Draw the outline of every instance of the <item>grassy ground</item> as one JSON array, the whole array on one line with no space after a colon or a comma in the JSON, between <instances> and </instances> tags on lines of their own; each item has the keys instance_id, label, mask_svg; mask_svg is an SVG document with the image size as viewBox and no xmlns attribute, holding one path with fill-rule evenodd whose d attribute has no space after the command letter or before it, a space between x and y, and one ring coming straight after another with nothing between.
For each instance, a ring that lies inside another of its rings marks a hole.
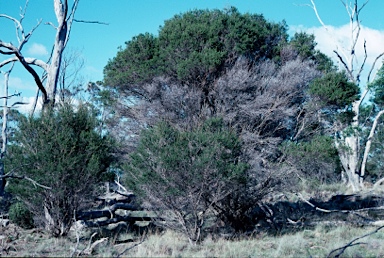
<instances>
[{"instance_id":1,"label":"grassy ground","mask_svg":"<svg viewBox=\"0 0 384 258\"><path fill-rule=\"evenodd\" d=\"M353 239L375 229L369 228L357 228L341 227L330 229L320 227L312 231L307 230L295 233L272 237L259 235L249 239L235 240L227 240L221 239L214 241L210 238L205 239L201 245L195 246L190 246L186 240L174 233L168 232L161 236L151 236L144 242L130 251L127 255L134 257L162 256L183 257L323 257L327 256L329 252L346 244ZM364 244L351 247L347 249L342 257L384 257L384 232L380 232L360 241L365 243Z\"/></svg>"},{"instance_id":2,"label":"grassy ground","mask_svg":"<svg viewBox=\"0 0 384 258\"><path fill-rule=\"evenodd\" d=\"M34 230L24 230L10 224L8 228L0 228L0 256L61 257L77 256L81 250L85 250L102 237L107 237L104 241L94 247L91 253L86 254L86 256L115 257L124 252L122 256L135 257L325 257L334 249L344 246L352 240L376 229L375 227L359 228L342 226L334 228L318 227L313 230L305 230L290 234L271 236L263 234L255 235L246 239L238 239L228 240L221 238L214 240L208 236L200 245L192 246L185 237L174 232L170 231L138 237L133 237L129 232L121 232L120 236L96 236L89 242L91 232L82 232L78 245L74 232L69 238L55 239L43 232ZM358 241L362 243L348 248L341 257L384 257L384 229ZM132 239L129 243L119 243L121 239L127 240Z\"/></svg>"},{"instance_id":3,"label":"grassy ground","mask_svg":"<svg viewBox=\"0 0 384 258\"><path fill-rule=\"evenodd\" d=\"M228 239L209 236L205 238L201 244L193 246L183 235L170 231L145 234L141 232L137 235L127 231L125 227L117 227L101 230L96 229L97 235L92 236L96 230L86 230L71 231L67 238L52 238L47 232L36 230L25 230L12 224L5 227L0 226L0 256L15 257L73 257L80 256L116 257L236 257L326 257L333 250L345 246L353 240L377 229L379 227L355 227L343 225L336 227L319 226L312 230L300 230L296 232L274 235L270 235L266 233L256 233L252 236L246 238ZM376 233L355 242L360 243L346 249L341 257L384 257L384 228ZM340 188L324 189L315 196L324 196L325 200L330 197L323 193L333 193ZM297 195L288 196L290 201L294 202Z\"/></svg>"}]
</instances>

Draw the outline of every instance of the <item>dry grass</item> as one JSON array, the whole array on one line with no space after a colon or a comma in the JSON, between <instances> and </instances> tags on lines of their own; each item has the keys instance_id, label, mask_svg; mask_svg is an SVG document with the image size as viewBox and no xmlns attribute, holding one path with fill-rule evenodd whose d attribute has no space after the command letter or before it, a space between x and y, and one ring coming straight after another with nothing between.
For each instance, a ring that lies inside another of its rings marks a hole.
<instances>
[{"instance_id":1,"label":"dry grass","mask_svg":"<svg viewBox=\"0 0 384 258\"><path fill-rule=\"evenodd\" d=\"M332 229L320 227L314 230L306 230L292 234L288 234L275 237L269 236L255 236L249 239L235 240L230 240L220 239L216 241L209 237L205 239L201 245L193 246L189 245L187 239L173 232L167 232L161 235L152 235L145 242L131 250L126 255L132 257L311 257L323 257L328 256L329 252L346 244L355 238L374 230L376 228L352 228L343 226ZM367 244L364 244L348 248L344 253L344 257L384 257L384 232L379 232L360 241Z\"/></svg>"},{"instance_id":2,"label":"dry grass","mask_svg":"<svg viewBox=\"0 0 384 258\"><path fill-rule=\"evenodd\" d=\"M122 232L121 236L117 237L109 236L108 240L98 245L90 255L100 257L116 257L125 250L124 256L129 257L311 257L326 257L332 250L343 246L352 240L376 229L374 228L358 228L341 226L334 228L319 227L313 230L305 230L294 233L277 236L261 235L255 235L251 238L227 240L222 238L215 240L208 236L200 245L192 246L184 236L171 231L149 235L141 239L145 239L142 243L134 242L118 244L116 239L133 237L127 232ZM0 256L6 256L53 257L68 257L72 255L76 246L76 239L73 235L68 238L54 239L44 232L23 230L11 225L6 229L0 228L0 236L5 236L0 241ZM360 240L363 244L351 247L346 250L342 257L384 257L384 229L377 233ZM76 250L83 250L89 245L89 232L85 232ZM138 242L141 237L135 237ZM91 240L92 244L97 238ZM74 252L76 257L78 252Z\"/></svg>"}]
</instances>

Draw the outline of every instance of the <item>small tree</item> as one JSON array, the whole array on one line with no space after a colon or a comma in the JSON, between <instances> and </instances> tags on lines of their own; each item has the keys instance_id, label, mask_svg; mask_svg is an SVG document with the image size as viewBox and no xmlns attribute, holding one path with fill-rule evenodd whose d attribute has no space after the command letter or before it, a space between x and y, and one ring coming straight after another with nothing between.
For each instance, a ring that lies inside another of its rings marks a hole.
<instances>
[{"instance_id":1,"label":"small tree","mask_svg":"<svg viewBox=\"0 0 384 258\"><path fill-rule=\"evenodd\" d=\"M36 187L31 181L14 179L10 180L9 190L22 200L40 221L36 221L38 225L41 221L54 236L64 236L69 230L76 212L83 208L94 195L99 183L108 179L110 175L107 171L113 160L112 154L113 142L110 137L101 135L95 131L97 121L92 113L84 106L79 106L77 112L69 104L64 104L56 110L50 109L44 111L37 117L23 117L19 123L19 128L9 148L9 155L7 159L7 170L16 172L19 177L25 176L33 179L44 187Z\"/></svg>"},{"instance_id":2,"label":"small tree","mask_svg":"<svg viewBox=\"0 0 384 258\"><path fill-rule=\"evenodd\" d=\"M245 184L246 178L247 165L239 160L241 152L240 143L236 135L225 127L221 119L214 118L208 120L197 128L190 131L181 131L163 122L150 129L144 131L137 150L131 156L130 162L126 168L128 173L127 180L128 185L136 191L154 207L170 212L165 219L167 226L186 234L191 242L195 243L200 240L201 230L207 217L212 215L213 207L220 203L235 192L240 190L240 186Z\"/></svg>"}]
</instances>

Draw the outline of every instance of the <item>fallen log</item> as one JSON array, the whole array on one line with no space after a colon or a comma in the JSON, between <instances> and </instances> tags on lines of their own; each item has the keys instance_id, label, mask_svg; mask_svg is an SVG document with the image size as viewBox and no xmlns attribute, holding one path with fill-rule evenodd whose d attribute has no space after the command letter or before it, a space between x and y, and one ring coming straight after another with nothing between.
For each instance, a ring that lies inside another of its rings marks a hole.
<instances>
[{"instance_id":1,"label":"fallen log","mask_svg":"<svg viewBox=\"0 0 384 258\"><path fill-rule=\"evenodd\" d=\"M76 220L89 220L101 218L105 217L109 219L118 216L114 213L119 209L129 211L134 211L138 210L136 206L134 205L123 203L115 203L115 204L108 208L108 209L79 212L76 217Z\"/></svg>"},{"instance_id":2,"label":"fallen log","mask_svg":"<svg viewBox=\"0 0 384 258\"><path fill-rule=\"evenodd\" d=\"M317 225L322 225L336 226L342 223L350 225L368 226L381 224L384 219L384 197L375 195L336 195L326 201L317 200L304 198L301 194L298 194L300 201L293 202L285 201L281 201L274 203L260 203L253 211L251 215L255 223L260 230L275 231L288 230L291 228L311 228Z\"/></svg>"},{"instance_id":3,"label":"fallen log","mask_svg":"<svg viewBox=\"0 0 384 258\"><path fill-rule=\"evenodd\" d=\"M142 217L134 216L128 216L130 215L125 216L115 215L115 217L106 220L98 221L84 221L85 225L88 227L99 227L106 226L120 222L127 222L132 224L139 221L145 221L150 222L154 220L158 220L162 218L158 218L147 216L140 216Z\"/></svg>"}]
</instances>

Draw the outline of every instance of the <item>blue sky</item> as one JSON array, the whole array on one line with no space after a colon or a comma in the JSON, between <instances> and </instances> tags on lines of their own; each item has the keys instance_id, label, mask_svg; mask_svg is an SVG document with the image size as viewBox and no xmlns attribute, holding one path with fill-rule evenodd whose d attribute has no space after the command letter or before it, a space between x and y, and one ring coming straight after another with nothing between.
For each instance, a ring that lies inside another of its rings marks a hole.
<instances>
[{"instance_id":1,"label":"blue sky","mask_svg":"<svg viewBox=\"0 0 384 258\"><path fill-rule=\"evenodd\" d=\"M171 18L176 14L195 9L221 9L231 6L237 7L240 12L262 13L266 19L276 22L285 20L292 30L305 30L315 34L319 43L319 48L330 55L335 46L320 28L320 24L311 8L305 5L310 4L310 0L81 0L76 15L76 19L105 22L110 25L75 23L72 29L71 38L66 50L69 51L74 50L80 52L85 61L85 65L82 71L85 81L90 81L102 80L102 71L108 60L116 55L118 48L137 34L147 32L157 34L159 27L166 20ZM45 60L47 59L55 33L54 29L49 25L45 25L46 22L55 22L53 10L53 0L30 0L27 12L23 23L26 31L30 30L41 18L43 22L37 29L24 51L24 56L33 56ZM364 36L370 44L368 49L372 56L384 51L384 20L383 16L384 0L371 0L363 10L361 14L362 23L367 32ZM349 35L348 27L344 26L349 22L347 13L339 0L315 0L318 10L324 22L338 35ZM14 88L21 91L26 98L35 92L35 86L29 74L19 67L13 74L13 84ZM0 0L0 13L19 18L19 9L25 4L25 0ZM0 40L16 43L15 30L13 23L6 19L0 17ZM342 45L345 39L340 39ZM73 0L68 0L71 5ZM0 56L0 61L5 58Z\"/></svg>"}]
</instances>

